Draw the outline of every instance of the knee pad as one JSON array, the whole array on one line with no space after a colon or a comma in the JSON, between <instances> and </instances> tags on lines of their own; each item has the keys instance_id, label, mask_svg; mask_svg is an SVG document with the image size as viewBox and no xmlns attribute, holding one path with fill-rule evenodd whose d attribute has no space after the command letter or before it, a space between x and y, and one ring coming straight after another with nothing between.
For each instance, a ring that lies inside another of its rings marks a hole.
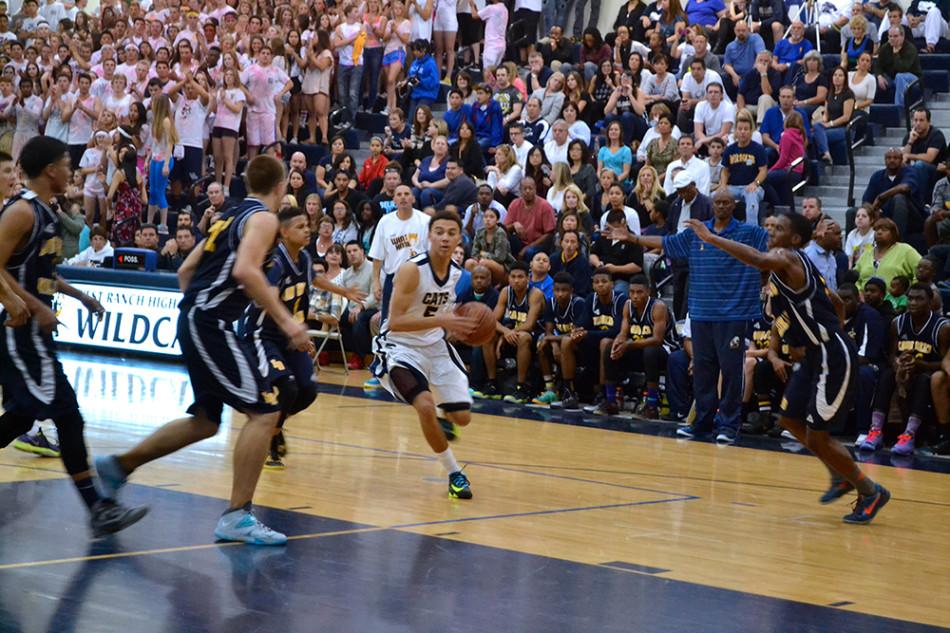
<instances>
[{"instance_id":1,"label":"knee pad","mask_svg":"<svg viewBox=\"0 0 950 633\"><path fill-rule=\"evenodd\" d=\"M421 393L429 391L429 385L427 380L421 373L416 370L400 366L396 366L389 372L391 381L396 390L406 403L411 404Z\"/></svg>"}]
</instances>

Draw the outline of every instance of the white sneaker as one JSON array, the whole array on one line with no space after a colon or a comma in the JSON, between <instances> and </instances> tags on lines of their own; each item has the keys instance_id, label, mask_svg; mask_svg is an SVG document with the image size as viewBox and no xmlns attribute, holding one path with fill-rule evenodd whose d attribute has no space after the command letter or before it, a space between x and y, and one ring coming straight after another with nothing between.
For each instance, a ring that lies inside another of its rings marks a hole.
<instances>
[{"instance_id":1,"label":"white sneaker","mask_svg":"<svg viewBox=\"0 0 950 633\"><path fill-rule=\"evenodd\" d=\"M866 433L862 433L857 436L857 437L854 443L855 446L859 446L867 439L867 435Z\"/></svg>"},{"instance_id":2,"label":"white sneaker","mask_svg":"<svg viewBox=\"0 0 950 633\"><path fill-rule=\"evenodd\" d=\"M791 432L786 429L782 431L781 436L783 438L785 438L791 440L798 441L798 440Z\"/></svg>"},{"instance_id":3,"label":"white sneaker","mask_svg":"<svg viewBox=\"0 0 950 633\"><path fill-rule=\"evenodd\" d=\"M243 542L258 545L284 545L287 541L286 535L275 531L261 523L249 509L243 508L222 515L214 532L215 537L220 540Z\"/></svg>"}]
</instances>

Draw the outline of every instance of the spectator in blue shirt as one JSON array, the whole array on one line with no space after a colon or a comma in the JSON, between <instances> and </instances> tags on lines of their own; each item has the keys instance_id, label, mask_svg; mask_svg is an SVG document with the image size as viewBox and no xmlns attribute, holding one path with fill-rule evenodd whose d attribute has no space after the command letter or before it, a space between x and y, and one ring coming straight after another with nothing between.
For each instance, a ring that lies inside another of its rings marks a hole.
<instances>
[{"instance_id":1,"label":"spectator in blue shirt","mask_svg":"<svg viewBox=\"0 0 950 633\"><path fill-rule=\"evenodd\" d=\"M429 42L420 38L412 42L411 49L414 59L407 74L406 83L411 86L410 101L408 111L410 121L413 121L416 108L421 105L432 106L439 94L440 84L440 76L435 60L429 53Z\"/></svg>"},{"instance_id":2,"label":"spectator in blue shirt","mask_svg":"<svg viewBox=\"0 0 950 633\"><path fill-rule=\"evenodd\" d=\"M885 155L885 169L877 171L871 176L862 198L864 205L872 212L878 212L894 221L901 236L922 232L924 216L918 183L913 169L903 165L903 155L901 149L891 148Z\"/></svg>"},{"instance_id":3,"label":"spectator in blue shirt","mask_svg":"<svg viewBox=\"0 0 950 633\"><path fill-rule=\"evenodd\" d=\"M761 279L759 271L740 262L725 252L702 242L690 228L675 235L662 238L638 236L628 232L613 231L611 238L627 240L648 249L662 248L669 258L688 259L690 274L688 305L691 327L693 354L693 378L696 403L696 416L694 424L676 431L680 436L691 437L717 429L716 442L732 444L735 440L740 425L745 338L752 322L761 316ZM768 234L763 228L738 222L733 216L735 202L728 192L720 190L714 196L714 218L704 224L717 234L764 252L767 248ZM721 392L718 383L721 374L722 379Z\"/></svg>"},{"instance_id":4,"label":"spectator in blue shirt","mask_svg":"<svg viewBox=\"0 0 950 633\"><path fill-rule=\"evenodd\" d=\"M481 83L475 87L476 101L472 109L471 121L475 130L476 139L483 152L495 147L503 142L503 114L499 103L492 98L492 90L487 84Z\"/></svg>"},{"instance_id":5,"label":"spectator in blue shirt","mask_svg":"<svg viewBox=\"0 0 950 633\"><path fill-rule=\"evenodd\" d=\"M780 140L785 127L785 120L791 112L796 111L801 115L804 123L807 137L811 138L811 128L810 117L804 109L794 107L795 93L793 86L786 85L779 88L779 105L771 107L766 111L760 127L763 144L766 149L768 162L770 166L775 163L778 158Z\"/></svg>"},{"instance_id":6,"label":"spectator in blue shirt","mask_svg":"<svg viewBox=\"0 0 950 633\"><path fill-rule=\"evenodd\" d=\"M743 19L735 23L734 31L735 39L726 45L721 74L726 85L727 91L734 100L741 78L754 68L758 54L766 49L761 36L756 33L751 33L750 27Z\"/></svg>"},{"instance_id":7,"label":"spectator in blue shirt","mask_svg":"<svg viewBox=\"0 0 950 633\"><path fill-rule=\"evenodd\" d=\"M762 145L751 140L754 125L751 114L744 110L737 117L735 132L736 142L729 145L723 155L723 166L719 188L725 190L737 200L741 199L745 201L746 222L751 225L759 225L759 205L764 196L763 184L767 176L767 160L765 151Z\"/></svg>"},{"instance_id":8,"label":"spectator in blue shirt","mask_svg":"<svg viewBox=\"0 0 950 633\"><path fill-rule=\"evenodd\" d=\"M443 116L448 129L448 138L450 145L458 141L458 130L463 120L471 120L472 105L463 103L463 96L460 90L454 88L449 91L448 98L448 108Z\"/></svg>"},{"instance_id":9,"label":"spectator in blue shirt","mask_svg":"<svg viewBox=\"0 0 950 633\"><path fill-rule=\"evenodd\" d=\"M690 25L699 25L705 28L706 30L715 32L719 19L725 16L727 12L725 4L723 0L689 0L686 5L685 10Z\"/></svg>"},{"instance_id":10,"label":"spectator in blue shirt","mask_svg":"<svg viewBox=\"0 0 950 633\"><path fill-rule=\"evenodd\" d=\"M792 84L795 76L799 71L805 55L814 48L810 41L805 38L805 26L801 21L796 20L791 23L789 35L776 44L774 52L773 67L783 74L783 83Z\"/></svg>"}]
</instances>

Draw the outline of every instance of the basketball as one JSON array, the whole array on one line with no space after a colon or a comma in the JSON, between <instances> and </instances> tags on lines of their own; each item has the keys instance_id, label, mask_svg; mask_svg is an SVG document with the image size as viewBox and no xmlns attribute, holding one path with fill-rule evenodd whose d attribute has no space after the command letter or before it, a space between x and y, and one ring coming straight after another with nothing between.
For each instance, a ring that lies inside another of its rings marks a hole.
<instances>
[{"instance_id":1,"label":"basketball","mask_svg":"<svg viewBox=\"0 0 950 633\"><path fill-rule=\"evenodd\" d=\"M496 326L496 321L492 310L486 305L482 303L473 301L461 305L457 310L457 314L464 317L471 317L478 320L478 324L475 330L470 337L464 341L467 345L475 347L490 342L494 334Z\"/></svg>"}]
</instances>

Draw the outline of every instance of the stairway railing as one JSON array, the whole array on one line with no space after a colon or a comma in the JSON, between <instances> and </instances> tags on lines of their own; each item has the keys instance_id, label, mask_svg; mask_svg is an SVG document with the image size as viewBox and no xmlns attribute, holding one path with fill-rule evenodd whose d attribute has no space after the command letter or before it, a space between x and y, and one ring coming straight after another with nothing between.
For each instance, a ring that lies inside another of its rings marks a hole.
<instances>
[{"instance_id":1,"label":"stairway railing","mask_svg":"<svg viewBox=\"0 0 950 633\"><path fill-rule=\"evenodd\" d=\"M905 127L907 132L911 130L912 120L911 113L916 109L920 107L925 107L925 90L920 77L919 77L906 86L903 96ZM920 96L918 100L912 103L909 103L908 96L915 87L919 87L920 92Z\"/></svg>"},{"instance_id":2,"label":"stairway railing","mask_svg":"<svg viewBox=\"0 0 950 633\"><path fill-rule=\"evenodd\" d=\"M849 178L847 204L852 208L855 204L854 190L855 178L855 162L854 151L863 145L865 141L865 136L863 135L857 140L853 140L853 132L854 124L861 119L853 119L847 123L845 130L845 140L846 150L849 172ZM863 120L867 123L867 119Z\"/></svg>"}]
</instances>

